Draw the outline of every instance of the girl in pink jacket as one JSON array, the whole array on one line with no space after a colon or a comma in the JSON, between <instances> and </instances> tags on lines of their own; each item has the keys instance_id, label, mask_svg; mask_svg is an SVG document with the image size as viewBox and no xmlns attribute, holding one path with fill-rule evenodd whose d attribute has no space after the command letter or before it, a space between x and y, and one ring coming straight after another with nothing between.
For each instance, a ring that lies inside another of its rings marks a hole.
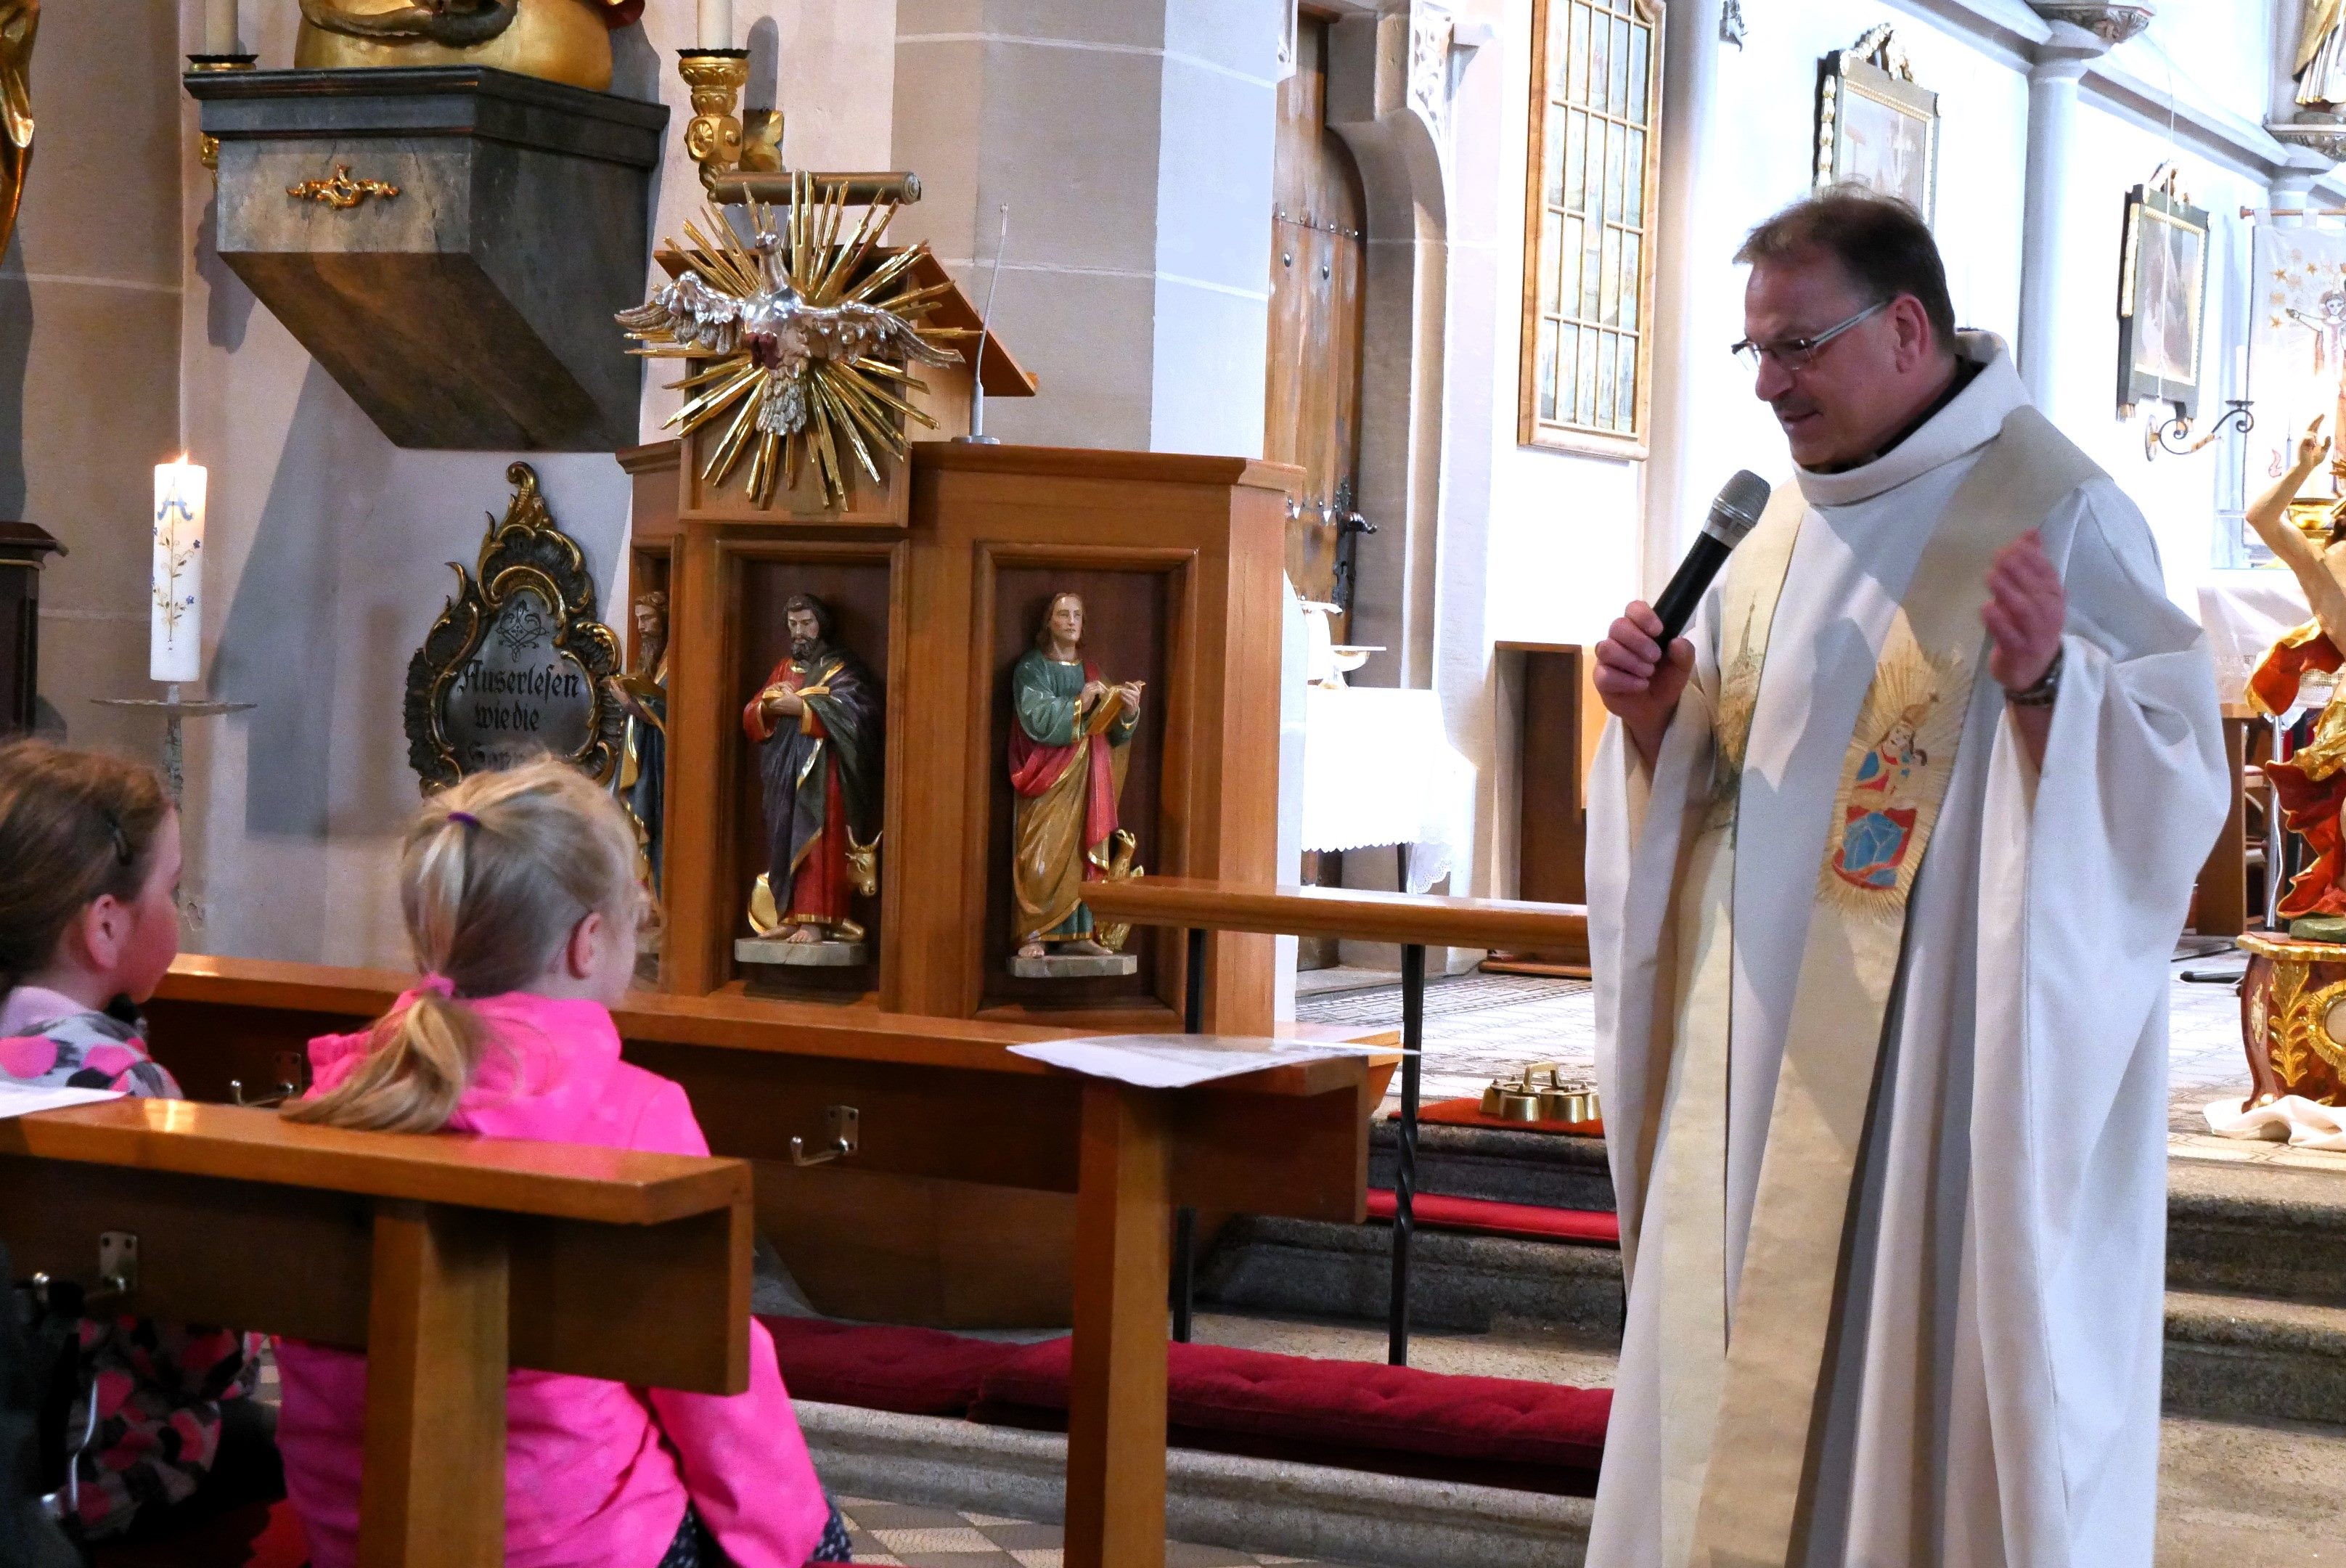
<instances>
[{"instance_id":1,"label":"girl in pink jacket","mask_svg":"<svg viewBox=\"0 0 2346 1568\"><path fill-rule=\"evenodd\" d=\"M701 1156L708 1147L680 1087L624 1062L608 1009L632 980L640 910L634 835L615 800L566 764L545 759L510 770L474 776L434 798L407 833L402 859L403 909L423 980L367 1033L312 1041L313 1089L285 1113L297 1120L383 1130L472 1134ZM815 1476L763 1327L750 1323L750 1388L729 1399L520 1370L507 1381L506 1563L513 1568L782 1568L849 1558L847 1536ZM283 1400L278 1431L289 1492L309 1533L315 1568L346 1568L355 1561L366 1373L363 1356L288 1340L279 1349Z\"/></svg>"}]
</instances>

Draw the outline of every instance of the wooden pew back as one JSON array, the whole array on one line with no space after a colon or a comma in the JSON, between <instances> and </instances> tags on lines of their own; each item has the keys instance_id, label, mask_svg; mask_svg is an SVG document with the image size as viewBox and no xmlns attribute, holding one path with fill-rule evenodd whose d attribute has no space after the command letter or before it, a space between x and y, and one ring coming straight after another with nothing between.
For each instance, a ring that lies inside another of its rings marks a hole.
<instances>
[{"instance_id":1,"label":"wooden pew back","mask_svg":"<svg viewBox=\"0 0 2346 1568\"><path fill-rule=\"evenodd\" d=\"M104 1308L282 1334L358 1350L367 1349L381 1217L411 1220L426 1214L507 1259L512 1367L719 1394L746 1388L751 1228L750 1167L738 1162L464 1136L372 1134L289 1124L271 1112L183 1102L128 1099L0 1122L0 1227L16 1268L94 1284L100 1232L128 1231L139 1237L138 1290Z\"/></svg>"},{"instance_id":2,"label":"wooden pew back","mask_svg":"<svg viewBox=\"0 0 2346 1568\"><path fill-rule=\"evenodd\" d=\"M792 1135L821 1144L826 1105L850 1104L860 1109L862 1148L842 1169L1069 1194L1077 1188L1081 1082L1008 1052L1012 1044L1077 1033L1025 1025L885 1014L872 1010L716 994L700 998L639 993L613 1011L629 1061L683 1084L713 1151L737 1158L788 1163ZM1348 1060L1260 1074L1191 1096L1170 1112L1175 1201L1199 1207L1350 1222L1363 1217L1368 1124L1391 1069ZM193 1098L226 1099L230 1078L256 1095L278 1082L277 1056L301 1051L312 1035L362 1029L413 981L396 972L183 954L148 1009L151 1049Z\"/></svg>"}]
</instances>

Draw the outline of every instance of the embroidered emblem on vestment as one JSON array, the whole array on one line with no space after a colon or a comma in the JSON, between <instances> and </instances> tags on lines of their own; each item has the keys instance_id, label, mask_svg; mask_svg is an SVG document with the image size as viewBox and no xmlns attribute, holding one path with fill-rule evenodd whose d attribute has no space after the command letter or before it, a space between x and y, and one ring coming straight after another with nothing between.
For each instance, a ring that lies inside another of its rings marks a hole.
<instances>
[{"instance_id":1,"label":"embroidered emblem on vestment","mask_svg":"<svg viewBox=\"0 0 2346 1568\"><path fill-rule=\"evenodd\" d=\"M1847 753L1833 808L1823 887L1837 902L1851 910L1902 913L1922 859L1915 840L1923 815L1943 798L1960 734L1970 683L1961 659L1935 662L1916 644L1902 613L1892 628Z\"/></svg>"}]
</instances>

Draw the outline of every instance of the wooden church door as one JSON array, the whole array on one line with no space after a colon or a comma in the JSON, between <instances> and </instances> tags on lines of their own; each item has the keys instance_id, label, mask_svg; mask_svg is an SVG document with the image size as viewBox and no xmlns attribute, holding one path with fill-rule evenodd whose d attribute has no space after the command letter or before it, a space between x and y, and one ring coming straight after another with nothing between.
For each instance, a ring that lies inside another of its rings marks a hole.
<instances>
[{"instance_id":1,"label":"wooden church door","mask_svg":"<svg viewBox=\"0 0 2346 1568\"><path fill-rule=\"evenodd\" d=\"M1360 173L1348 148L1326 126L1329 20L1306 14L1299 19L1296 71L1278 91L1264 457L1304 469L1303 493L1290 508L1285 570L1305 599L1346 606L1331 626L1337 641L1346 641L1359 524L1355 511L1360 446L1365 200ZM1341 885L1340 856L1305 853L1302 881L1313 885ZM1339 961L1334 939L1301 938L1299 964L1306 970L1331 967Z\"/></svg>"},{"instance_id":2,"label":"wooden church door","mask_svg":"<svg viewBox=\"0 0 2346 1568\"><path fill-rule=\"evenodd\" d=\"M1353 514L1359 457L1365 204L1359 171L1347 147L1326 126L1326 65L1329 23L1307 15L1299 22L1296 72L1278 88L1265 439L1265 459L1296 464L1306 471L1304 493L1289 523L1287 573L1307 599L1350 605L1345 524Z\"/></svg>"}]
</instances>

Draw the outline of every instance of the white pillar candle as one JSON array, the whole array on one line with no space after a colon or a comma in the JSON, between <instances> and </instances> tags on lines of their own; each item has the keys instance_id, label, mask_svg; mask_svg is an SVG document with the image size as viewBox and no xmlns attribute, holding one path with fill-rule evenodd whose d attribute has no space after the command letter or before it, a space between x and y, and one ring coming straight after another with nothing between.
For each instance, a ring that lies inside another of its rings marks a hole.
<instances>
[{"instance_id":1,"label":"white pillar candle","mask_svg":"<svg viewBox=\"0 0 2346 1568\"><path fill-rule=\"evenodd\" d=\"M163 682L196 682L200 666L201 582L207 471L183 458L155 467L150 632L150 678Z\"/></svg>"},{"instance_id":2,"label":"white pillar candle","mask_svg":"<svg viewBox=\"0 0 2346 1568\"><path fill-rule=\"evenodd\" d=\"M239 53L237 0L205 0L203 17L203 53L209 55L230 55Z\"/></svg>"},{"instance_id":3,"label":"white pillar candle","mask_svg":"<svg viewBox=\"0 0 2346 1568\"><path fill-rule=\"evenodd\" d=\"M733 0L698 0L698 46L703 49L729 49L734 46Z\"/></svg>"},{"instance_id":4,"label":"white pillar candle","mask_svg":"<svg viewBox=\"0 0 2346 1568\"><path fill-rule=\"evenodd\" d=\"M2249 395L2249 347L2245 343L2236 345L2232 397L2236 399L2246 399Z\"/></svg>"}]
</instances>

